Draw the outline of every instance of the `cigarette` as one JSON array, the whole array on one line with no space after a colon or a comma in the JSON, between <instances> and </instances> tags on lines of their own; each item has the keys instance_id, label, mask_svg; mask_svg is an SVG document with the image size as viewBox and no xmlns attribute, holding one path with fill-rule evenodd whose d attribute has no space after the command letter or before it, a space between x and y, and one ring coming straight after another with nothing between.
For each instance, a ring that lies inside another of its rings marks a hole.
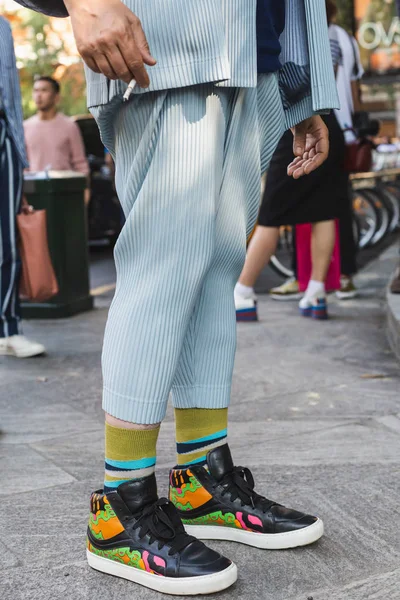
<instances>
[{"instance_id":1,"label":"cigarette","mask_svg":"<svg viewBox=\"0 0 400 600\"><path fill-rule=\"evenodd\" d=\"M128 87L123 97L123 101L126 102L130 100L131 95L137 84L136 80L134 79L133 78L130 82Z\"/></svg>"}]
</instances>

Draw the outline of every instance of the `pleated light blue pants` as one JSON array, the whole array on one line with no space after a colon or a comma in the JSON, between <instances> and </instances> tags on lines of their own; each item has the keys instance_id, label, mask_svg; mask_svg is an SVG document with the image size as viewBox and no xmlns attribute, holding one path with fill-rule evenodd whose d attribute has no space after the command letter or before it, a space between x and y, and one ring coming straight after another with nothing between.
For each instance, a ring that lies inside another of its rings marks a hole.
<instances>
[{"instance_id":1,"label":"pleated light blue pants","mask_svg":"<svg viewBox=\"0 0 400 600\"><path fill-rule=\"evenodd\" d=\"M265 170L283 132L284 118L276 75L260 76L258 89L219 88L211 84L135 96L128 104L108 105L92 110L100 126L103 140L116 160L116 187L126 218L126 223L115 248L117 285L107 324L103 350L104 410L119 419L142 424L154 424L163 420L171 391L174 407L223 408L229 405L236 344L236 324L233 291L245 260L246 238L255 224L259 207L261 171Z\"/></svg>"}]
</instances>

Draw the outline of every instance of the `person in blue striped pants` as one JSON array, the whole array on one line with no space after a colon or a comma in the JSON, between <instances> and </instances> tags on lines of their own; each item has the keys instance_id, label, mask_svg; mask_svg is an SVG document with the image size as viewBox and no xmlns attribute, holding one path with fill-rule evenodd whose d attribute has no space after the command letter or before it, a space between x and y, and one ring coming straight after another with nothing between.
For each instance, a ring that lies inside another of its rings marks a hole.
<instances>
[{"instance_id":1,"label":"person in blue striped pants","mask_svg":"<svg viewBox=\"0 0 400 600\"><path fill-rule=\"evenodd\" d=\"M233 562L203 544L197 538L229 540L268 550L308 545L323 536L323 522L316 517L284 507L257 493L250 469L234 466L227 441L227 423L236 341L236 329L233 290L245 259L246 239L256 221L260 196L261 177L284 130L293 127L295 158L287 173L297 178L314 170L327 158L328 146L327 131L318 113L337 105L323 0L37 0L19 0L23 4L61 17L70 13L78 48L87 66L88 104L99 125L103 141L116 162L116 187L127 220L115 248L117 287L108 320L103 351L104 407L106 414L105 467L104 487L92 495L87 540L87 558L91 567L166 593L185 595L213 593L231 586L238 574ZM158 498L155 473L157 438L171 392L176 422L177 464L170 472L169 499Z\"/></svg>"},{"instance_id":2,"label":"person in blue striped pants","mask_svg":"<svg viewBox=\"0 0 400 600\"><path fill-rule=\"evenodd\" d=\"M32 341L21 335L19 293L19 282L21 267L17 243L16 216L19 211L21 201L23 168L27 165L23 128L20 88L16 64L12 34L8 21L0 16L0 355L9 355L19 358L33 357L44 353L45 349L41 344Z\"/></svg>"}]
</instances>

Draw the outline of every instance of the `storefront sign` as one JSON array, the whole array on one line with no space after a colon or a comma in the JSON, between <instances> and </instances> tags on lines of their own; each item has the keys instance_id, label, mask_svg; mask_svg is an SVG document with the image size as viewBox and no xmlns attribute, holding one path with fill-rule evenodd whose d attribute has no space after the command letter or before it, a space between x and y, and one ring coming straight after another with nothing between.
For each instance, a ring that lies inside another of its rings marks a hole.
<instances>
[{"instance_id":1,"label":"storefront sign","mask_svg":"<svg viewBox=\"0 0 400 600\"><path fill-rule=\"evenodd\" d=\"M355 0L355 9L357 33L357 37L360 47L361 57L366 73L375 74L384 74L400 70L400 20L397 13L395 0Z\"/></svg>"}]
</instances>

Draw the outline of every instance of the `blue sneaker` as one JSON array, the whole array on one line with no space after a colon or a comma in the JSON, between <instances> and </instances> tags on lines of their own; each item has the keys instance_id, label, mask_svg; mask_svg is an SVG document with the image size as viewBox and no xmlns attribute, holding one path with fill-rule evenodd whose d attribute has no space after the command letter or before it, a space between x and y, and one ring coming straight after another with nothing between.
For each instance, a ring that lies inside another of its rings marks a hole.
<instances>
[{"instance_id":1,"label":"blue sneaker","mask_svg":"<svg viewBox=\"0 0 400 600\"><path fill-rule=\"evenodd\" d=\"M237 322L254 322L258 321L257 304L257 300L255 296L248 298L239 297L236 293L235 296L236 318Z\"/></svg>"},{"instance_id":2,"label":"blue sneaker","mask_svg":"<svg viewBox=\"0 0 400 600\"><path fill-rule=\"evenodd\" d=\"M309 298L305 297L300 301L299 306L300 314L305 317L310 317L317 320L327 320L328 318L327 301L325 296L321 297Z\"/></svg>"}]
</instances>

